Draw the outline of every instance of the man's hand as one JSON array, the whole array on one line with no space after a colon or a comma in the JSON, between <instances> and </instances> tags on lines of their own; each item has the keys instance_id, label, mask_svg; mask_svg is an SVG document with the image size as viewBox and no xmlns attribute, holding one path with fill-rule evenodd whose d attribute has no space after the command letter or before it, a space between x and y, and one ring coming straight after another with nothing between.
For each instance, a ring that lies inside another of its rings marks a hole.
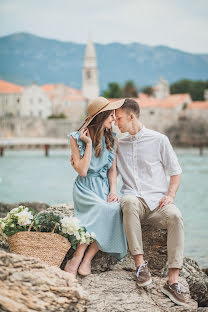
<instances>
[{"instance_id":1,"label":"man's hand","mask_svg":"<svg viewBox=\"0 0 208 312\"><path fill-rule=\"evenodd\" d=\"M175 203L174 202L174 197L173 197L169 195L162 197L159 202L159 208L161 208L166 205L171 204Z\"/></svg>"},{"instance_id":2,"label":"man's hand","mask_svg":"<svg viewBox=\"0 0 208 312\"><path fill-rule=\"evenodd\" d=\"M116 192L110 192L107 199L107 203L108 201L109 203L113 201L114 202L119 202L119 198Z\"/></svg>"}]
</instances>

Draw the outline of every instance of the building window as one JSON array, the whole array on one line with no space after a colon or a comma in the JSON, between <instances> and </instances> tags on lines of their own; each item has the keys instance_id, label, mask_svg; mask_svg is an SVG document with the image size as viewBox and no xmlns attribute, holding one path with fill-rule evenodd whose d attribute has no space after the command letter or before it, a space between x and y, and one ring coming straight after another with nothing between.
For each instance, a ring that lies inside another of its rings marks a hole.
<instances>
[{"instance_id":1,"label":"building window","mask_svg":"<svg viewBox=\"0 0 208 312\"><path fill-rule=\"evenodd\" d=\"M91 77L91 72L89 71L86 72L87 79L90 79Z\"/></svg>"},{"instance_id":2,"label":"building window","mask_svg":"<svg viewBox=\"0 0 208 312\"><path fill-rule=\"evenodd\" d=\"M20 98L18 96L17 101L18 104L20 102Z\"/></svg>"},{"instance_id":3,"label":"building window","mask_svg":"<svg viewBox=\"0 0 208 312\"><path fill-rule=\"evenodd\" d=\"M42 111L39 111L39 117L42 117Z\"/></svg>"}]
</instances>

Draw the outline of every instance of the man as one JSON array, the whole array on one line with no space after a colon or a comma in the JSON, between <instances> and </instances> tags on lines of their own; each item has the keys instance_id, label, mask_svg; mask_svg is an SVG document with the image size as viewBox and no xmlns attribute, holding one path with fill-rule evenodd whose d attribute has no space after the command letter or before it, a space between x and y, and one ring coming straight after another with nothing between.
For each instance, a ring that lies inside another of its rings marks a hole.
<instances>
[{"instance_id":1,"label":"man","mask_svg":"<svg viewBox=\"0 0 208 312\"><path fill-rule=\"evenodd\" d=\"M145 219L148 223L153 225L158 228L166 228L168 233L167 238L168 260L169 275L168 280L161 291L178 305L185 305L185 300L178 282L179 272L182 266L183 262L184 234L183 221L180 211L174 204L174 200L180 181L180 176L182 172L176 156L168 139L165 135L148 129L143 126L139 119L140 111L138 103L131 99L126 99L124 103L120 108L116 110L116 124L122 133L127 132L125 136L119 139L118 143L117 158L117 167L123 181L121 192L123 196L121 200L121 207L123 214L124 225L130 251L134 258L136 267L137 286L148 286L152 281L151 276L147 265L147 261L144 261L141 225L141 221ZM170 177L170 183L167 182L166 172Z\"/></svg>"}]
</instances>

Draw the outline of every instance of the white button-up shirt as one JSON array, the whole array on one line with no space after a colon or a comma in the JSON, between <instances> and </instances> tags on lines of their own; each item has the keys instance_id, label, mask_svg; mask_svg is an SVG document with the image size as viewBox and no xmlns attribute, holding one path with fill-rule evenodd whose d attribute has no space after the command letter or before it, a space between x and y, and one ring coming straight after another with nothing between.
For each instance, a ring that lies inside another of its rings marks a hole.
<instances>
[{"instance_id":1,"label":"white button-up shirt","mask_svg":"<svg viewBox=\"0 0 208 312\"><path fill-rule=\"evenodd\" d=\"M168 190L169 184L167 179L167 175L171 176L181 174L182 171L172 147L167 136L155 131L148 129L144 127L135 135L128 134L118 140L117 159L117 165L118 173L122 176L123 184L121 191L122 195L133 194L144 199L151 210L153 210L158 207L159 201L163 196L168 194Z\"/></svg>"}]
</instances>

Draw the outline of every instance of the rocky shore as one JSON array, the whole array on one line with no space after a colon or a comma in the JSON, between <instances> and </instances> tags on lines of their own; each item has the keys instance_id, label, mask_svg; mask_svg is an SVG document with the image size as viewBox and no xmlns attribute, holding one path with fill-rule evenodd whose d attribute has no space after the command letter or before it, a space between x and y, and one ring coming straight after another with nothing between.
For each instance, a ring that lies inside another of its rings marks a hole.
<instances>
[{"instance_id":1,"label":"rocky shore","mask_svg":"<svg viewBox=\"0 0 208 312\"><path fill-rule=\"evenodd\" d=\"M4 243L0 243L0 311L6 312L49 311L90 311L88 312L101 311L113 312L120 311L140 311L188 311L186 312L199 311L203 312L208 310L208 276L202 272L196 262L188 258L184 258L184 264L180 274L180 281L183 286L185 295L187 302L187 307L183 307L177 306L164 296L160 290L167 278L167 266L166 261L167 257L166 238L167 234L165 230L156 230L148 225L143 224L143 234L146 258L148 260L153 278L153 283L145 288L137 288L135 281L135 272L134 261L129 253L123 262L119 262L105 253L99 252L93 262L92 273L89 277L82 278L78 276L76 281L71 274L62 270L67 260L72 257L73 253L71 249L67 254L60 268L48 266L37 259L25 257L8 253L8 246ZM29 206L38 211L44 210L51 211L57 214L64 215L69 215L73 214L73 206L69 205L49 206L45 204L35 203L21 203ZM0 217L6 216L7 211L20 204L14 205L0 204Z\"/></svg>"}]
</instances>

